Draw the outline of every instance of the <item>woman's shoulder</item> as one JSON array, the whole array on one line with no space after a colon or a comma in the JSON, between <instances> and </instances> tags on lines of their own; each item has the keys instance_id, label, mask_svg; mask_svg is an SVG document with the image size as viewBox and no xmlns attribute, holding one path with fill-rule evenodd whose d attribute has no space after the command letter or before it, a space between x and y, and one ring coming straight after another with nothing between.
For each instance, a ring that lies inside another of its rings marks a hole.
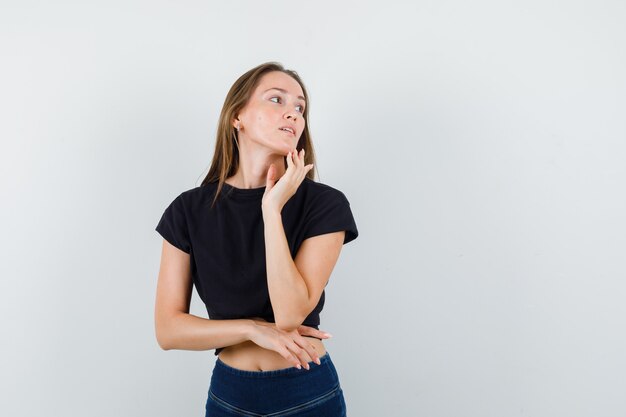
<instances>
[{"instance_id":1,"label":"woman's shoulder","mask_svg":"<svg viewBox=\"0 0 626 417\"><path fill-rule=\"evenodd\" d=\"M174 201L183 206L187 210L193 210L203 208L207 203L211 201L215 193L217 183L207 183L207 184L184 189L183 191L179 192Z\"/></svg>"},{"instance_id":2,"label":"woman's shoulder","mask_svg":"<svg viewBox=\"0 0 626 417\"><path fill-rule=\"evenodd\" d=\"M302 183L305 193L308 198L332 198L347 199L345 195L341 190L334 186L305 177Z\"/></svg>"},{"instance_id":3,"label":"woman's shoulder","mask_svg":"<svg viewBox=\"0 0 626 417\"><path fill-rule=\"evenodd\" d=\"M202 186L195 186L197 187L183 189L183 191L180 191L177 198L181 198L186 202L199 197L206 193L211 188L210 184Z\"/></svg>"}]
</instances>

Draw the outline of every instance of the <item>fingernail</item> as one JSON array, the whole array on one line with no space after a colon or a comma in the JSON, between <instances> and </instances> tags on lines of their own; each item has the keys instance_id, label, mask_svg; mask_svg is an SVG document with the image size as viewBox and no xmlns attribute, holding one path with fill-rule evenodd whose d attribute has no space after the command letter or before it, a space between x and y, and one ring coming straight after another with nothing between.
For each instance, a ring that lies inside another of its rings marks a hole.
<instances>
[{"instance_id":1,"label":"fingernail","mask_svg":"<svg viewBox=\"0 0 626 417\"><path fill-rule=\"evenodd\" d=\"M308 370L310 370L310 367L307 363L306 368Z\"/></svg>"},{"instance_id":2,"label":"fingernail","mask_svg":"<svg viewBox=\"0 0 626 417\"><path fill-rule=\"evenodd\" d=\"M328 333L324 333L325 335L329 337L333 337L332 334Z\"/></svg>"},{"instance_id":3,"label":"fingernail","mask_svg":"<svg viewBox=\"0 0 626 417\"><path fill-rule=\"evenodd\" d=\"M319 365L321 365L321 362L319 358L317 358L315 362Z\"/></svg>"},{"instance_id":4,"label":"fingernail","mask_svg":"<svg viewBox=\"0 0 626 417\"><path fill-rule=\"evenodd\" d=\"M295 367L297 367L297 369L301 369L301 365L299 364Z\"/></svg>"}]
</instances>

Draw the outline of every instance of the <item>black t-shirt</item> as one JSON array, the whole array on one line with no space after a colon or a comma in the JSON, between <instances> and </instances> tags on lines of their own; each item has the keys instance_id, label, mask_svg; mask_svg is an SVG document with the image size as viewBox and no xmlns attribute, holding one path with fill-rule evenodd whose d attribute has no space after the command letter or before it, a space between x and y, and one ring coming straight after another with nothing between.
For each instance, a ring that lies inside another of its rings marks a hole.
<instances>
[{"instance_id":1,"label":"black t-shirt","mask_svg":"<svg viewBox=\"0 0 626 417\"><path fill-rule=\"evenodd\" d=\"M264 230L261 202L266 187L250 189L240 189L224 183L213 209L211 205L217 189L217 181L182 192L175 198L165 210L155 230L170 243L190 255L192 279L198 293L205 305L210 319L234 319L260 317L269 322L275 322L267 284ZM287 241L293 259L303 241L310 237L327 233L345 230L344 244L353 240L359 235L348 200L342 192L330 186L305 177L296 192L283 206L281 215ZM320 321L319 315L324 305L326 292L322 292L319 302L302 324L319 329ZM218 355L222 348L218 348L214 354Z\"/></svg>"}]
</instances>

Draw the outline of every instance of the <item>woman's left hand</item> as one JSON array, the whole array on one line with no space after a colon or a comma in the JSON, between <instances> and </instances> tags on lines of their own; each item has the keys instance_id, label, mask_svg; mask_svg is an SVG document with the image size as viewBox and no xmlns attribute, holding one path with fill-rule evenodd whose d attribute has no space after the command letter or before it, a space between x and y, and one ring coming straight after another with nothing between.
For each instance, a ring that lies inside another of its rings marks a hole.
<instances>
[{"instance_id":1,"label":"woman's left hand","mask_svg":"<svg viewBox=\"0 0 626 417\"><path fill-rule=\"evenodd\" d=\"M307 174L309 170L313 168L313 164L307 165L304 164L304 148L296 154L293 150L287 156L287 169L281 178L277 182L275 178L276 174L276 167L271 163L266 176L266 189L262 199L262 207L263 211L270 210L280 213L285 204L295 193Z\"/></svg>"}]
</instances>

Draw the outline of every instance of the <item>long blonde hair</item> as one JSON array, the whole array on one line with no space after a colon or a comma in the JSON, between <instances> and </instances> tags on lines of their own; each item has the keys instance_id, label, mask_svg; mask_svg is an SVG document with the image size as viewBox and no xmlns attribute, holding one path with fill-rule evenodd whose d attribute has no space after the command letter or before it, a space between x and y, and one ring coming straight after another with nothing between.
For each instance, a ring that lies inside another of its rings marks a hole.
<instances>
[{"instance_id":1,"label":"long blonde hair","mask_svg":"<svg viewBox=\"0 0 626 417\"><path fill-rule=\"evenodd\" d=\"M307 104L302 115L306 121L305 128L296 146L296 150L305 149L305 164L315 164L315 154L309 131L308 115L310 107L310 100L304 84L296 71L285 69L280 63L271 61L256 66L239 77L231 87L225 99L218 122L214 154L212 162L208 173L200 185L205 187L208 183L219 182L212 206L214 205L226 179L230 177L236 173L239 166L238 131L231 125L239 111L247 104L254 90L257 86L262 76L271 71L280 71L294 78L301 86ZM313 169L309 170L305 177L314 180L316 164ZM285 159L285 169L287 169L287 163Z\"/></svg>"}]
</instances>

